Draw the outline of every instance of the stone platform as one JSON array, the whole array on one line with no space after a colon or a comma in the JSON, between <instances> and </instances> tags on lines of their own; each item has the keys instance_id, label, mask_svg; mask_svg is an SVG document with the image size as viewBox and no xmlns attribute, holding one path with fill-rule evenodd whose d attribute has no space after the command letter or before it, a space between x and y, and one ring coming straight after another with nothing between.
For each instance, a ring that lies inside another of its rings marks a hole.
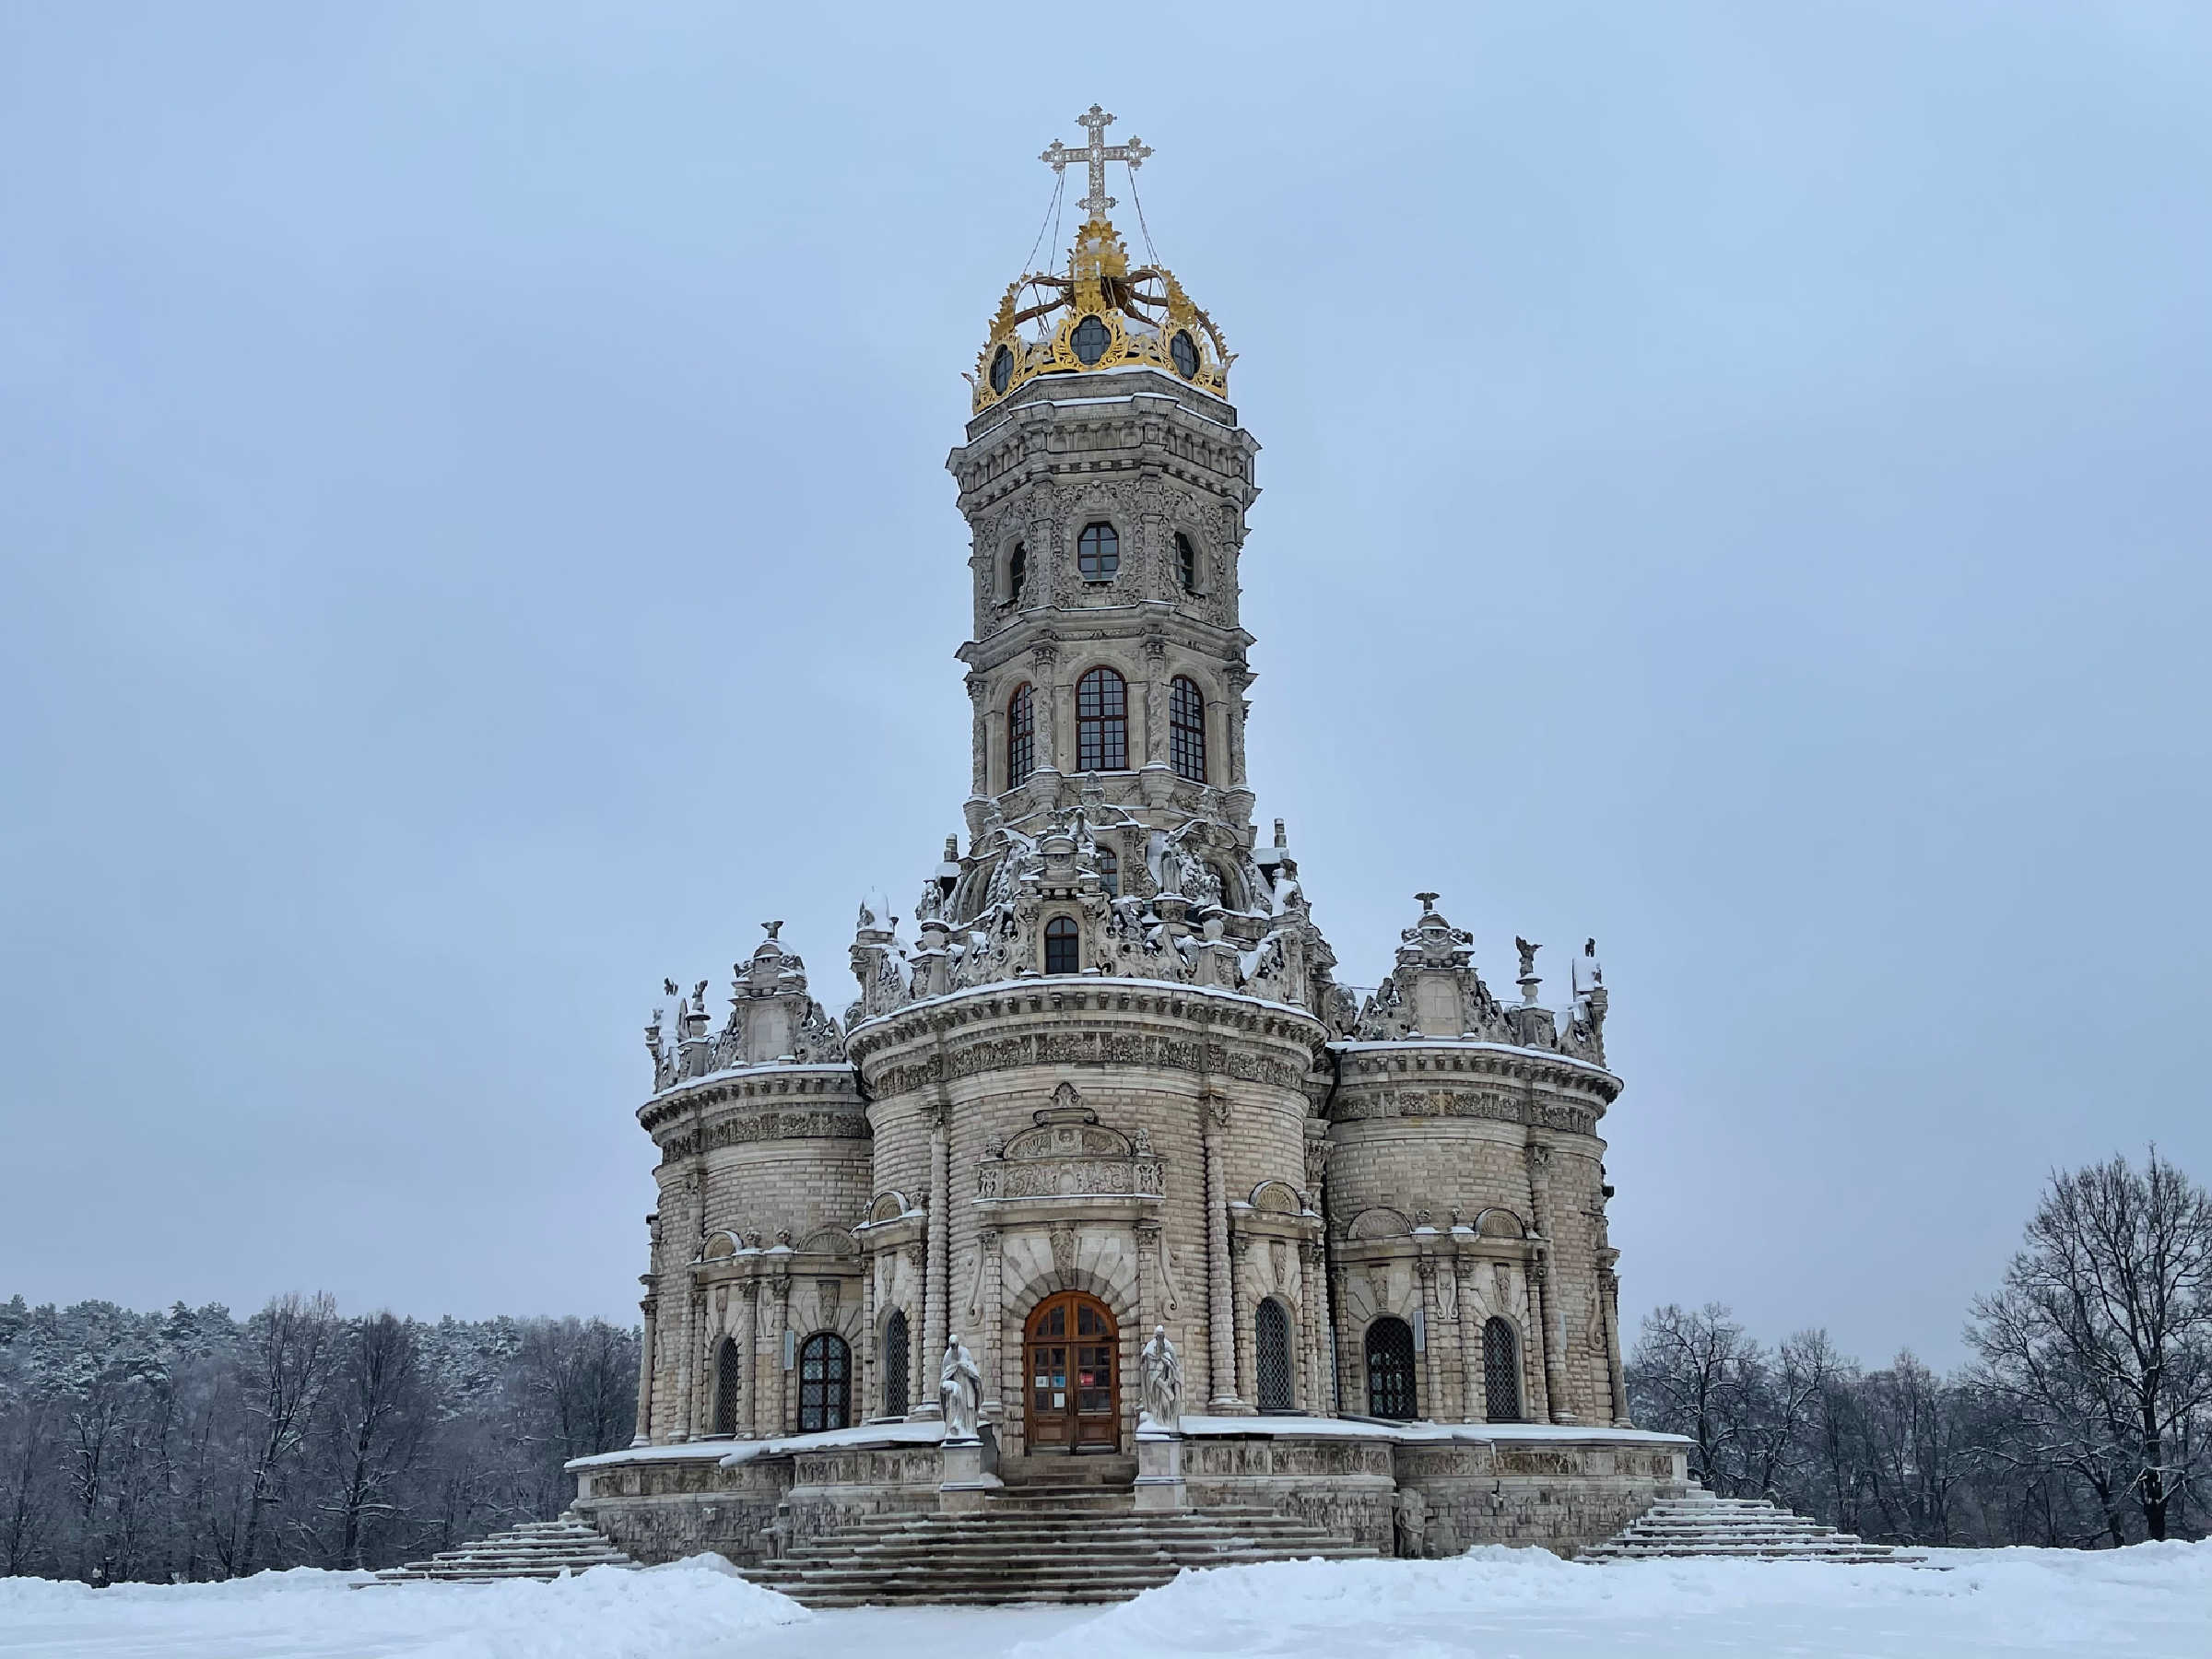
<instances>
[{"instance_id":1,"label":"stone platform","mask_svg":"<svg viewBox=\"0 0 2212 1659\"><path fill-rule=\"evenodd\" d=\"M1451 1555L1477 1544L1538 1546L1572 1557L1613 1537L1660 1500L1688 1494L1683 1440L1629 1429L1525 1424L1390 1423L1353 1418L1184 1416L1173 1436L1175 1480L1132 1476L1135 1458L1009 1458L992 1466L1000 1487L980 1489L947 1461L937 1423L891 1422L783 1440L701 1441L637 1448L575 1461L576 1513L635 1559L653 1564L711 1549L748 1569L853 1544L862 1531L958 1514L997 1527L1008 1512L1027 1512L1047 1524L1079 1518L1268 1517L1306 1529L1305 1538L1370 1554ZM1141 1439L1136 1450L1157 1463L1161 1449Z\"/></svg>"}]
</instances>

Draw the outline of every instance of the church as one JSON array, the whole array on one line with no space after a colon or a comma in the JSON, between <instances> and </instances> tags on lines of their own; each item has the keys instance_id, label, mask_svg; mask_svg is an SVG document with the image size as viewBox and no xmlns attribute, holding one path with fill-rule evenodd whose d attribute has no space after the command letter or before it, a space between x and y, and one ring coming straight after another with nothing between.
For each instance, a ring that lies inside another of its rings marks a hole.
<instances>
[{"instance_id":1,"label":"church","mask_svg":"<svg viewBox=\"0 0 2212 1659\"><path fill-rule=\"evenodd\" d=\"M1434 892L1414 896L1387 980L1365 994L1341 983L1283 819L1264 820L1245 765L1251 672L1239 595L1260 449L1230 400L1232 357L1212 315L1109 218L1108 164L1135 170L1151 152L1093 105L1083 146L1053 145L1044 160L1088 173L1080 225L1060 269L1022 275L1000 298L971 375L971 416L947 463L967 526L973 634L960 646L972 735L964 837L947 840L904 914L865 901L848 955L859 994L841 1011L774 921L735 968L725 1014L673 982L645 1032L653 1085L637 1118L658 1151L635 1443L575 1464L578 1515L642 1561L712 1549L761 1571L929 1519L1198 1527L1208 1515L1282 1520L1285 1552L1445 1553L1484 1542L1586 1549L1685 1487L1683 1442L1629 1424L1601 1124L1623 1086L1606 1060L1606 989L1593 943L1577 947L1545 1001L1536 946L1518 940L1511 991L1491 985Z\"/></svg>"}]
</instances>

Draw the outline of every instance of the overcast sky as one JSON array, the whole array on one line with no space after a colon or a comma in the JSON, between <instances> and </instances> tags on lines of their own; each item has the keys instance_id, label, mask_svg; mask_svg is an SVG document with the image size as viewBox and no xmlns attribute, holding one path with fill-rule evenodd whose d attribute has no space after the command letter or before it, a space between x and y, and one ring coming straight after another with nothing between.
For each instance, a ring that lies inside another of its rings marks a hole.
<instances>
[{"instance_id":1,"label":"overcast sky","mask_svg":"<svg viewBox=\"0 0 2212 1659\"><path fill-rule=\"evenodd\" d=\"M1969 1298L1995 1283L2047 1169L2150 1143L2212 1181L2205 1031L2212 435L2212 11L2202 5L1482 6L1147 10L477 6L14 7L0 84L0 1297L255 1304L291 1287L415 1313L634 1312L653 1152L631 1116L650 1080L639 1030L664 975L721 983L774 916L836 1010L858 896L918 888L967 793L965 533L944 470L988 316L1036 237L1053 182L1036 154L1095 99L1159 151L1138 181L1157 249L1229 334L1234 401L1264 448L1243 573L1255 669L1250 769L1352 982L1373 984L1429 888L1503 989L1516 932L1546 943L1552 994L1585 934L1606 959L1621 1099L1606 1121L1627 1309L1723 1300L1769 1338L1817 1323L1871 1362L1907 1344L1950 1363Z\"/></svg>"}]
</instances>

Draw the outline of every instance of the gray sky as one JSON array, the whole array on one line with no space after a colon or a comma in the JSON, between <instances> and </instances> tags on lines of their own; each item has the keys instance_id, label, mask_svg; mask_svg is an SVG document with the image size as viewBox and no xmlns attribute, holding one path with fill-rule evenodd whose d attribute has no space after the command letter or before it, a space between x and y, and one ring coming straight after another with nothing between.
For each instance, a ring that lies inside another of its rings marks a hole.
<instances>
[{"instance_id":1,"label":"gray sky","mask_svg":"<svg viewBox=\"0 0 2212 1659\"><path fill-rule=\"evenodd\" d=\"M1615 996L1608 1046L1630 1087L1606 1123L1628 1302L1724 1300L1768 1336L1817 1322L1871 1361L1907 1343L1948 1362L1969 1297L1994 1283L2046 1169L2151 1141L2212 1180L2204 1076L2212 425L2212 12L2198 4L1198 8L1147 35L1112 13L459 6L16 7L0 74L0 1297L257 1302L295 1286L415 1312L633 1312L653 1153L630 1116L649 1078L638 1030L663 975L721 982L774 916L835 1009L858 895L918 887L966 794L964 533L943 467L989 312L1036 236L1052 182L1035 154L1096 99L1159 152L1139 179L1154 241L1240 351L1231 390L1265 451L1244 571L1256 669L1251 764L1263 819L1283 815L1347 978L1372 984L1430 887L1502 987L1516 931L1544 942L1557 993L1572 944L1597 935Z\"/></svg>"}]
</instances>

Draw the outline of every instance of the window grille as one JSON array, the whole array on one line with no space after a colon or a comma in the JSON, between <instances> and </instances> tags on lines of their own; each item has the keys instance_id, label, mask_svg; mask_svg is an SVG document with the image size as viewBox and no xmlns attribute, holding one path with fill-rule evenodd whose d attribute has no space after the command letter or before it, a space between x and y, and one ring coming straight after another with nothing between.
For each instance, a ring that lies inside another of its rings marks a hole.
<instances>
[{"instance_id":1,"label":"window grille","mask_svg":"<svg viewBox=\"0 0 2212 1659\"><path fill-rule=\"evenodd\" d=\"M714 1432L719 1435L733 1435L736 1432L739 1391L741 1379L739 1349L734 1340L726 1337L718 1345L715 1371L716 1382L713 1416Z\"/></svg>"},{"instance_id":2,"label":"window grille","mask_svg":"<svg viewBox=\"0 0 2212 1659\"><path fill-rule=\"evenodd\" d=\"M1111 848L1101 847L1098 850L1097 864L1102 889L1109 898L1119 896L1118 886L1118 856Z\"/></svg>"},{"instance_id":3,"label":"window grille","mask_svg":"<svg viewBox=\"0 0 2212 1659\"><path fill-rule=\"evenodd\" d=\"M1095 522L1086 525L1078 537L1078 566L1081 576L1088 581L1107 581L1114 575L1118 568L1118 534L1111 524Z\"/></svg>"},{"instance_id":4,"label":"window grille","mask_svg":"<svg viewBox=\"0 0 2212 1659\"><path fill-rule=\"evenodd\" d=\"M1254 1330L1258 1401L1261 1412L1289 1412L1294 1409L1289 1320L1282 1302L1273 1298L1262 1300L1256 1311Z\"/></svg>"},{"instance_id":5,"label":"window grille","mask_svg":"<svg viewBox=\"0 0 2212 1659\"><path fill-rule=\"evenodd\" d=\"M1055 918L1048 924L1045 932L1046 973L1051 974L1072 974L1079 971L1077 927L1072 919L1064 916Z\"/></svg>"},{"instance_id":6,"label":"window grille","mask_svg":"<svg viewBox=\"0 0 2212 1659\"><path fill-rule=\"evenodd\" d=\"M911 1341L909 1322L903 1310L895 1310L886 1324L883 1340L884 1383L883 1388L883 1409L887 1415L903 1415L910 1411L912 1405L910 1378Z\"/></svg>"},{"instance_id":7,"label":"window grille","mask_svg":"<svg viewBox=\"0 0 2212 1659\"><path fill-rule=\"evenodd\" d=\"M1386 1315L1370 1324L1365 1336L1365 1353L1368 1374L1369 1416L1394 1420L1412 1420L1418 1415L1415 1376L1415 1359L1412 1330L1403 1320Z\"/></svg>"},{"instance_id":8,"label":"window grille","mask_svg":"<svg viewBox=\"0 0 2212 1659\"><path fill-rule=\"evenodd\" d=\"M1086 316L1072 332L1069 341L1078 360L1087 367L1097 364L1105 353L1111 342L1111 332L1097 316Z\"/></svg>"},{"instance_id":9,"label":"window grille","mask_svg":"<svg viewBox=\"0 0 2212 1659\"><path fill-rule=\"evenodd\" d=\"M1180 776L1201 784L1206 781L1206 768L1204 697L1195 684L1189 677L1178 676L1172 680L1170 690L1171 761L1174 771Z\"/></svg>"},{"instance_id":10,"label":"window grille","mask_svg":"<svg viewBox=\"0 0 2212 1659\"><path fill-rule=\"evenodd\" d=\"M1494 1422L1521 1421L1520 1369L1517 1337L1512 1326L1505 1318L1493 1316L1485 1323L1483 1333L1483 1354L1487 1418Z\"/></svg>"},{"instance_id":11,"label":"window grille","mask_svg":"<svg viewBox=\"0 0 2212 1659\"><path fill-rule=\"evenodd\" d=\"M1118 771L1127 770L1127 688L1123 677L1111 668L1098 667L1084 675L1077 687L1077 729L1078 771Z\"/></svg>"},{"instance_id":12,"label":"window grille","mask_svg":"<svg viewBox=\"0 0 2212 1659\"><path fill-rule=\"evenodd\" d=\"M1035 769L1034 693L1031 685L1024 684L1015 691L1007 706L1006 766L1006 788L1018 787Z\"/></svg>"},{"instance_id":13,"label":"window grille","mask_svg":"<svg viewBox=\"0 0 2212 1659\"><path fill-rule=\"evenodd\" d=\"M799 1432L807 1433L844 1428L850 1425L850 1349L843 1340L831 1333L819 1333L806 1338L800 1352Z\"/></svg>"}]
</instances>

